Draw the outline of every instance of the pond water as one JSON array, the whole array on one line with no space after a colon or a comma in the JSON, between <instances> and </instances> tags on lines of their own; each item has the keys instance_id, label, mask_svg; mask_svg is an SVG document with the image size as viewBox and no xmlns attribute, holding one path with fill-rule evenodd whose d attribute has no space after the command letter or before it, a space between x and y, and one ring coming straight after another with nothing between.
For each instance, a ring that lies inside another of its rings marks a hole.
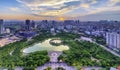
<instances>
[{"instance_id":1,"label":"pond water","mask_svg":"<svg viewBox=\"0 0 120 70\"><path fill-rule=\"evenodd\" d=\"M53 39L48 39L44 41L45 42L35 44L27 48L23 49L23 53L29 53L39 51L45 50L50 51L60 51L69 50L69 47L66 45L61 45L57 46L51 45L49 42ZM54 40L57 41L58 43L58 40ZM61 40L60 39L60 41L61 41Z\"/></svg>"}]
</instances>

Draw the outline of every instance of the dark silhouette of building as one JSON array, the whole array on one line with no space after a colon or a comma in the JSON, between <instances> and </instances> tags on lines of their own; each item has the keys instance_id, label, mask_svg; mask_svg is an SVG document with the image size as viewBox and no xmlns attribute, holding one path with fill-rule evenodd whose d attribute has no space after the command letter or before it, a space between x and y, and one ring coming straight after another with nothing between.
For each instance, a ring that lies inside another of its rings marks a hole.
<instances>
[{"instance_id":1,"label":"dark silhouette of building","mask_svg":"<svg viewBox=\"0 0 120 70\"><path fill-rule=\"evenodd\" d=\"M28 31L30 30L30 20L26 20L25 23L27 32Z\"/></svg>"},{"instance_id":2,"label":"dark silhouette of building","mask_svg":"<svg viewBox=\"0 0 120 70\"><path fill-rule=\"evenodd\" d=\"M48 22L48 20L42 20L42 23L47 24Z\"/></svg>"},{"instance_id":3,"label":"dark silhouette of building","mask_svg":"<svg viewBox=\"0 0 120 70\"><path fill-rule=\"evenodd\" d=\"M4 33L3 28L3 19L0 19L0 34L3 34Z\"/></svg>"},{"instance_id":4,"label":"dark silhouette of building","mask_svg":"<svg viewBox=\"0 0 120 70\"><path fill-rule=\"evenodd\" d=\"M33 20L31 23L31 27L34 28L35 28L35 22Z\"/></svg>"}]
</instances>

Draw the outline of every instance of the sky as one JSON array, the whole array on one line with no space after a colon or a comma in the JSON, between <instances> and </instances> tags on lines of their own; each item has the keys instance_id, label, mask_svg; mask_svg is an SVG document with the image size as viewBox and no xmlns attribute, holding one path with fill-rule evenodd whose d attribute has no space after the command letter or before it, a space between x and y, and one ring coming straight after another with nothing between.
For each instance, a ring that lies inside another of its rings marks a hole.
<instances>
[{"instance_id":1,"label":"sky","mask_svg":"<svg viewBox=\"0 0 120 70\"><path fill-rule=\"evenodd\" d=\"M13 19L22 20L26 19L39 20L47 19L48 20L67 19L65 20L69 19L82 20L88 21L86 20L120 20L120 0L0 0L0 19Z\"/></svg>"}]
</instances>

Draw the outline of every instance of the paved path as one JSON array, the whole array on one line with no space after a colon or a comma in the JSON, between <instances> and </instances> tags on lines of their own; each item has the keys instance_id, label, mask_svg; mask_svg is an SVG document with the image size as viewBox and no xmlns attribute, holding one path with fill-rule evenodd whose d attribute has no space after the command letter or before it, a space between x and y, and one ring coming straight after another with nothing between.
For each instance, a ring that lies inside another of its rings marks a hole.
<instances>
[{"instance_id":1,"label":"paved path","mask_svg":"<svg viewBox=\"0 0 120 70\"><path fill-rule=\"evenodd\" d=\"M15 70L23 70L23 67L16 67Z\"/></svg>"},{"instance_id":2,"label":"paved path","mask_svg":"<svg viewBox=\"0 0 120 70\"><path fill-rule=\"evenodd\" d=\"M63 52L55 51L50 51L49 50L48 55L50 58L50 62L58 62L58 58L62 53Z\"/></svg>"},{"instance_id":3,"label":"paved path","mask_svg":"<svg viewBox=\"0 0 120 70\"><path fill-rule=\"evenodd\" d=\"M65 69L66 70L76 70L76 68L71 66L69 66L65 63L52 62L48 62L50 63L47 63L42 66L37 67L37 69L35 70L43 70L47 68L47 67L51 67L53 69L51 70L56 70L56 68L61 67Z\"/></svg>"},{"instance_id":4,"label":"paved path","mask_svg":"<svg viewBox=\"0 0 120 70\"><path fill-rule=\"evenodd\" d=\"M52 69L53 70L54 70L59 67L61 67L65 69L66 70L76 70L76 68L71 66L68 66L66 63L60 62L59 63L57 58L63 53L61 52L55 51L51 51L49 52L48 53L48 54L50 58L50 62L45 64L42 66L37 67L37 69L35 70L43 70L47 68L47 67L51 67Z\"/></svg>"},{"instance_id":5,"label":"paved path","mask_svg":"<svg viewBox=\"0 0 120 70\"><path fill-rule=\"evenodd\" d=\"M95 42L92 42L98 45L101 45L99 46L103 48L114 55L118 56L119 58L120 56L120 54L119 54L108 48L102 45Z\"/></svg>"},{"instance_id":6,"label":"paved path","mask_svg":"<svg viewBox=\"0 0 120 70\"><path fill-rule=\"evenodd\" d=\"M99 44L94 41L89 41L96 44L100 46L101 47L114 55L118 56L119 58L120 56L120 54L119 54L108 48L103 45ZM86 41L92 40L90 39L92 38L85 37L85 39L84 38L80 39L79 40L79 41L84 39Z\"/></svg>"}]
</instances>

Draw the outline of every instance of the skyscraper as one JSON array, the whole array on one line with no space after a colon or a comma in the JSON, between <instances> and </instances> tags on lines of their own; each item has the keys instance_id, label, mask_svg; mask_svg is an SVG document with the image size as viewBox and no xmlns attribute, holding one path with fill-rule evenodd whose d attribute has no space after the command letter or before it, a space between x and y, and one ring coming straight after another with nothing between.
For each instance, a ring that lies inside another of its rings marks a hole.
<instances>
[{"instance_id":1,"label":"skyscraper","mask_svg":"<svg viewBox=\"0 0 120 70\"><path fill-rule=\"evenodd\" d=\"M34 28L35 28L35 22L33 20L31 23L31 27Z\"/></svg>"},{"instance_id":2,"label":"skyscraper","mask_svg":"<svg viewBox=\"0 0 120 70\"><path fill-rule=\"evenodd\" d=\"M27 32L28 31L30 30L30 20L26 20L25 23Z\"/></svg>"},{"instance_id":3,"label":"skyscraper","mask_svg":"<svg viewBox=\"0 0 120 70\"><path fill-rule=\"evenodd\" d=\"M112 33L108 32L106 34L106 41L107 45L111 48L119 48L120 50L120 33L116 32L110 32Z\"/></svg>"},{"instance_id":4,"label":"skyscraper","mask_svg":"<svg viewBox=\"0 0 120 70\"><path fill-rule=\"evenodd\" d=\"M3 19L0 19L0 34L3 34L4 33L3 28Z\"/></svg>"}]
</instances>

